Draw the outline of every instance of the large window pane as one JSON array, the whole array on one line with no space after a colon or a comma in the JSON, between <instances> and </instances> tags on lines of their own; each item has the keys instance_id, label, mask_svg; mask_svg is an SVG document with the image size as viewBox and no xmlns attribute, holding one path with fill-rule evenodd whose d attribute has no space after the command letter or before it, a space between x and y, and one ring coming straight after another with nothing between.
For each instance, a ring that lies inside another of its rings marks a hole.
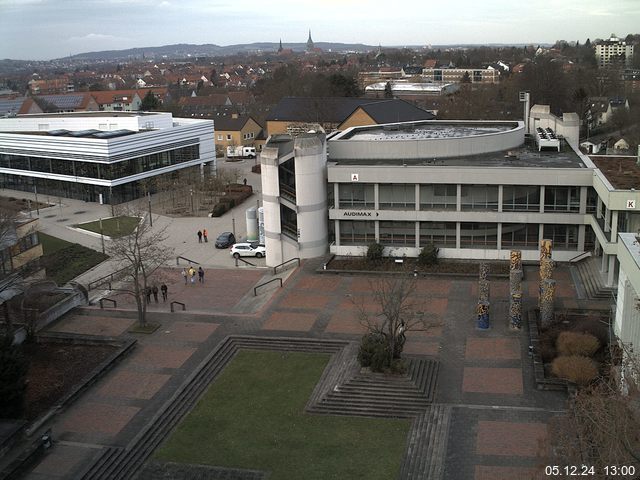
<instances>
[{"instance_id":1,"label":"large window pane","mask_svg":"<svg viewBox=\"0 0 640 480\"><path fill-rule=\"evenodd\" d=\"M357 184L339 184L339 208L373 209L375 205L374 200L374 185L370 184Z\"/></svg>"},{"instance_id":2,"label":"large window pane","mask_svg":"<svg viewBox=\"0 0 640 480\"><path fill-rule=\"evenodd\" d=\"M511 247L522 247L534 249L538 249L538 244L539 228L538 224L518 224L502 223L502 232L501 245L503 249L507 249Z\"/></svg>"},{"instance_id":3,"label":"large window pane","mask_svg":"<svg viewBox=\"0 0 640 480\"><path fill-rule=\"evenodd\" d=\"M375 242L375 222L371 221L340 221L340 245L366 245Z\"/></svg>"},{"instance_id":4,"label":"large window pane","mask_svg":"<svg viewBox=\"0 0 640 480\"><path fill-rule=\"evenodd\" d=\"M461 189L461 208L463 211L476 210L490 210L497 211L498 207L498 185L463 185Z\"/></svg>"},{"instance_id":5,"label":"large window pane","mask_svg":"<svg viewBox=\"0 0 640 480\"><path fill-rule=\"evenodd\" d=\"M380 232L380 243L384 245L393 245L415 247L415 222L389 221L381 221L379 226Z\"/></svg>"},{"instance_id":6,"label":"large window pane","mask_svg":"<svg viewBox=\"0 0 640 480\"><path fill-rule=\"evenodd\" d=\"M544 238L553 240L553 249L560 250L577 250L578 242L578 225L573 225L545 224L544 227Z\"/></svg>"},{"instance_id":7,"label":"large window pane","mask_svg":"<svg viewBox=\"0 0 640 480\"><path fill-rule=\"evenodd\" d=\"M545 201L544 210L548 212L579 212L579 187L557 187L545 186Z\"/></svg>"},{"instance_id":8,"label":"large window pane","mask_svg":"<svg viewBox=\"0 0 640 480\"><path fill-rule=\"evenodd\" d=\"M503 186L503 211L539 211L540 207L540 186Z\"/></svg>"},{"instance_id":9,"label":"large window pane","mask_svg":"<svg viewBox=\"0 0 640 480\"><path fill-rule=\"evenodd\" d=\"M497 224L491 223L461 223L461 248L497 248Z\"/></svg>"},{"instance_id":10,"label":"large window pane","mask_svg":"<svg viewBox=\"0 0 640 480\"><path fill-rule=\"evenodd\" d=\"M379 187L379 208L382 209L405 210L411 210L415 209L415 184L381 184Z\"/></svg>"},{"instance_id":11,"label":"large window pane","mask_svg":"<svg viewBox=\"0 0 640 480\"><path fill-rule=\"evenodd\" d=\"M420 222L420 246L422 247L430 243L431 243L438 247L456 247L456 222Z\"/></svg>"},{"instance_id":12,"label":"large window pane","mask_svg":"<svg viewBox=\"0 0 640 480\"><path fill-rule=\"evenodd\" d=\"M420 210L456 210L457 185L453 184L443 184L441 185L420 185Z\"/></svg>"}]
</instances>

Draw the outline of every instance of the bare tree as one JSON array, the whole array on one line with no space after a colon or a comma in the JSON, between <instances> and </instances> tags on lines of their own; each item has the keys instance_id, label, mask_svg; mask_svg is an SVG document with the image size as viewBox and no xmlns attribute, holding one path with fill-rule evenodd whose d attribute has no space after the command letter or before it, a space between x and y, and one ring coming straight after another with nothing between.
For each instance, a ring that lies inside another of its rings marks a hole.
<instances>
[{"instance_id":1,"label":"bare tree","mask_svg":"<svg viewBox=\"0 0 640 480\"><path fill-rule=\"evenodd\" d=\"M16 295L22 292L24 285L24 279L23 272L14 270L11 261L11 255L10 250L15 244L17 240L16 226L18 219L18 212L14 209L3 207L0 210L0 257L3 264L0 270L0 298L5 319L7 333L11 335L13 328L13 323L9 306L9 300Z\"/></svg>"},{"instance_id":2,"label":"bare tree","mask_svg":"<svg viewBox=\"0 0 640 480\"><path fill-rule=\"evenodd\" d=\"M413 278L386 278L369 282L378 313L374 315L367 311L363 300L357 305L360 322L367 330L368 334L373 334L383 339L386 346L384 364L387 368L391 367L394 360L400 358L405 341L406 333L413 331L427 331L440 323L436 321L425 319L425 304L416 293L417 280Z\"/></svg>"},{"instance_id":3,"label":"bare tree","mask_svg":"<svg viewBox=\"0 0 640 480\"><path fill-rule=\"evenodd\" d=\"M640 369L640 359L623 345L619 363L610 374L603 377L597 382L585 388L579 389L570 402L567 415L555 419L551 424L551 433L549 439L552 455L551 463L555 462L559 465L586 465L594 467L594 478L634 478L640 471L640 410L638 384ZM570 471L560 470L558 478L573 478ZM619 468L623 466L635 468L635 475L631 472L621 473Z\"/></svg>"},{"instance_id":4,"label":"bare tree","mask_svg":"<svg viewBox=\"0 0 640 480\"><path fill-rule=\"evenodd\" d=\"M112 240L107 247L108 254L115 260L120 262L123 268L127 268L126 278L131 281L131 287L123 291L132 295L135 299L137 307L139 324L142 328L146 326L146 305L145 298L147 289L151 287L149 281L154 271L168 260L173 253L173 249L164 245L166 238L166 228L151 227L149 221L145 218L132 233ZM144 213L129 213L130 216L144 217Z\"/></svg>"}]
</instances>

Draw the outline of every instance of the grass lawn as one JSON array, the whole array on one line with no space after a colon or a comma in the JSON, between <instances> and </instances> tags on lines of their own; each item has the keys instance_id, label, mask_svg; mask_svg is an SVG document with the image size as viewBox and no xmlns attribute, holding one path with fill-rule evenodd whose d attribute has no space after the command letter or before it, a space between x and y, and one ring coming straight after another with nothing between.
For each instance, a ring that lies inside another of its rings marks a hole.
<instances>
[{"instance_id":1,"label":"grass lawn","mask_svg":"<svg viewBox=\"0 0 640 480\"><path fill-rule=\"evenodd\" d=\"M303 414L303 409L328 360L329 355L241 350L209 389L194 409L155 454L159 460L271 471L270 480L393 479L398 477L410 423L408 419L377 419Z\"/></svg>"},{"instance_id":2,"label":"grass lawn","mask_svg":"<svg viewBox=\"0 0 640 480\"><path fill-rule=\"evenodd\" d=\"M122 236L131 234L138 225L140 220L138 217L120 216L101 220L102 222L103 234L110 237L116 238ZM100 234L100 220L96 221L76 225L75 227Z\"/></svg>"},{"instance_id":3,"label":"grass lawn","mask_svg":"<svg viewBox=\"0 0 640 480\"><path fill-rule=\"evenodd\" d=\"M58 238L39 232L38 235L43 248L43 256L40 262L46 267L47 278L54 280L58 285L62 285L100 263L108 258L108 256L99 252L78 244L74 244Z\"/></svg>"}]
</instances>

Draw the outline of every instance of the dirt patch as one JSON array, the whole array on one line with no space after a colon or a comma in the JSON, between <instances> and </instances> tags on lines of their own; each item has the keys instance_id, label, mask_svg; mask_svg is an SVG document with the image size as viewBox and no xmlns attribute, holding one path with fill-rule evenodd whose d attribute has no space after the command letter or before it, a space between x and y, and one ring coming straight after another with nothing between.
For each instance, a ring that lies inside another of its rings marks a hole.
<instances>
[{"instance_id":1,"label":"dirt patch","mask_svg":"<svg viewBox=\"0 0 640 480\"><path fill-rule=\"evenodd\" d=\"M12 211L23 211L36 210L36 208L40 208L40 209L49 207L50 205L45 203L39 202L37 203L33 200L22 199L18 199L13 197L0 197L0 209Z\"/></svg>"},{"instance_id":2,"label":"dirt patch","mask_svg":"<svg viewBox=\"0 0 640 480\"><path fill-rule=\"evenodd\" d=\"M57 344L31 344L25 345L25 355L30 361L27 377L28 383L26 393L25 418L30 421L35 419L44 413L55 404L87 375L92 371L110 355L117 351L116 347L104 345L69 345Z\"/></svg>"}]
</instances>

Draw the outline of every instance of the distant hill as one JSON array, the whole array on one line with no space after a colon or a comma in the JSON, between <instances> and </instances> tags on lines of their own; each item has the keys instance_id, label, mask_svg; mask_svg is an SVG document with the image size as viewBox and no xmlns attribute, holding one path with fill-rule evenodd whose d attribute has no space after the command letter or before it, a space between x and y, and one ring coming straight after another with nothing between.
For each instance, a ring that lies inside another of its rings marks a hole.
<instances>
[{"instance_id":1,"label":"distant hill","mask_svg":"<svg viewBox=\"0 0 640 480\"><path fill-rule=\"evenodd\" d=\"M196 45L192 44L178 44L155 47L134 48L123 50L112 50L83 53L63 58L68 60L99 61L119 60L144 57L149 58L176 58L208 56L224 56L242 53L263 52L276 52L280 43L268 42L259 42L257 43L222 46L211 44ZM350 51L365 52L378 48L373 46L361 44L350 44L326 42L316 42L315 46L326 51L332 51L345 52ZM283 48L301 52L306 49L306 43L283 43Z\"/></svg>"}]
</instances>

